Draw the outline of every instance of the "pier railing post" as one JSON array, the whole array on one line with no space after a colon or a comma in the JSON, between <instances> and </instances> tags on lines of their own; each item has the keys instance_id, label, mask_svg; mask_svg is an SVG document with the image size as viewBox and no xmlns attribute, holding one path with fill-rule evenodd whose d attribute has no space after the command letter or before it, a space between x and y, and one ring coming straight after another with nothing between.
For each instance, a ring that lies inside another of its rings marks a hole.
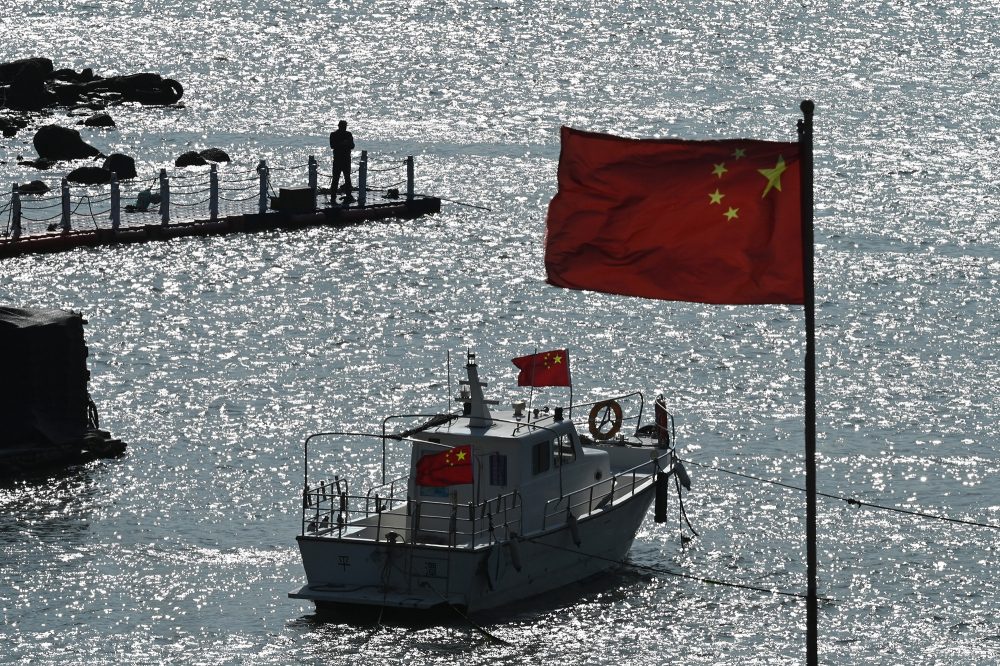
<instances>
[{"instance_id":1,"label":"pier railing post","mask_svg":"<svg viewBox=\"0 0 1000 666\"><path fill-rule=\"evenodd\" d=\"M110 197L110 215L113 231L116 232L120 229L120 217L121 213L120 198L120 189L118 179L116 173L112 171L110 184L111 190Z\"/></svg>"},{"instance_id":2,"label":"pier railing post","mask_svg":"<svg viewBox=\"0 0 1000 666\"><path fill-rule=\"evenodd\" d=\"M162 168L159 175L160 187L160 204L161 224L165 226L168 225L170 217L169 212L170 203L169 198L169 178L168 180L166 169Z\"/></svg>"},{"instance_id":3,"label":"pier railing post","mask_svg":"<svg viewBox=\"0 0 1000 666\"><path fill-rule=\"evenodd\" d=\"M308 184L310 189L312 205L313 210L316 210L317 206L318 182L318 163L314 156L310 155L308 159Z\"/></svg>"},{"instance_id":4,"label":"pier railing post","mask_svg":"<svg viewBox=\"0 0 1000 666\"><path fill-rule=\"evenodd\" d=\"M210 186L209 209L210 220L213 222L217 221L219 212L219 186L217 164L212 164L210 168Z\"/></svg>"},{"instance_id":5,"label":"pier railing post","mask_svg":"<svg viewBox=\"0 0 1000 666\"><path fill-rule=\"evenodd\" d=\"M68 232L71 231L71 226L70 195L68 182L64 177L61 182L62 215L61 220L61 226L64 232Z\"/></svg>"},{"instance_id":6,"label":"pier railing post","mask_svg":"<svg viewBox=\"0 0 1000 666\"><path fill-rule=\"evenodd\" d=\"M268 199L269 170L265 160L261 160L258 166L257 170L259 174L260 183L259 190L258 213L263 216L267 211L268 207Z\"/></svg>"},{"instance_id":7,"label":"pier railing post","mask_svg":"<svg viewBox=\"0 0 1000 666\"><path fill-rule=\"evenodd\" d=\"M367 150L362 150L359 165L359 169L358 202L360 207L364 207L366 204L367 180Z\"/></svg>"},{"instance_id":8,"label":"pier railing post","mask_svg":"<svg viewBox=\"0 0 1000 666\"><path fill-rule=\"evenodd\" d=\"M18 183L13 183L11 202L12 230L12 238L16 240L20 237L22 229L21 226L21 205L18 187Z\"/></svg>"},{"instance_id":9,"label":"pier railing post","mask_svg":"<svg viewBox=\"0 0 1000 666\"><path fill-rule=\"evenodd\" d=\"M407 188L406 193L407 201L414 199L414 161L412 156L408 156L406 159L407 181Z\"/></svg>"}]
</instances>

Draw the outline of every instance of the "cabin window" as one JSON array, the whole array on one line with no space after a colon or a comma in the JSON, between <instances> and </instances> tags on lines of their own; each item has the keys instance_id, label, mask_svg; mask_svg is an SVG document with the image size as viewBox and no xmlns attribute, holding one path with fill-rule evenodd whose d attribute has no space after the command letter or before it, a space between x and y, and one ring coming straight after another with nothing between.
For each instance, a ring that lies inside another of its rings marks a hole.
<instances>
[{"instance_id":1,"label":"cabin window","mask_svg":"<svg viewBox=\"0 0 1000 666\"><path fill-rule=\"evenodd\" d=\"M532 447L532 474L536 475L547 471L550 467L551 456L550 451L550 442L547 441L536 444Z\"/></svg>"},{"instance_id":2,"label":"cabin window","mask_svg":"<svg viewBox=\"0 0 1000 666\"><path fill-rule=\"evenodd\" d=\"M574 462L576 458L576 452L569 434L562 434L553 441L553 465L558 466L569 463Z\"/></svg>"},{"instance_id":3,"label":"cabin window","mask_svg":"<svg viewBox=\"0 0 1000 666\"><path fill-rule=\"evenodd\" d=\"M507 486L507 456L499 453L494 453L489 456L489 471L490 485L497 486Z\"/></svg>"}]
</instances>

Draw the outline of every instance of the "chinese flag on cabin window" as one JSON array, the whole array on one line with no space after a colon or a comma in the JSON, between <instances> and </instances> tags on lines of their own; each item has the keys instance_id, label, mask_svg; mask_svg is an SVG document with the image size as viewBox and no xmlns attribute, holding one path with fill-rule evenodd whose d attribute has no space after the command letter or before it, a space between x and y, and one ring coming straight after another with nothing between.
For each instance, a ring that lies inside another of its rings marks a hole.
<instances>
[{"instance_id":1,"label":"chinese flag on cabin window","mask_svg":"<svg viewBox=\"0 0 1000 666\"><path fill-rule=\"evenodd\" d=\"M554 386L570 386L569 359L567 350L554 350L516 358L511 361L521 370L518 376L518 385L539 387Z\"/></svg>"},{"instance_id":2,"label":"chinese flag on cabin window","mask_svg":"<svg viewBox=\"0 0 1000 666\"><path fill-rule=\"evenodd\" d=\"M557 286L658 299L723 304L804 303L800 191L799 144L744 140L698 141L670 140L638 140L562 128L557 192L548 209L545 259L548 281Z\"/></svg>"},{"instance_id":3,"label":"chinese flag on cabin window","mask_svg":"<svg viewBox=\"0 0 1000 666\"><path fill-rule=\"evenodd\" d=\"M460 446L438 453L425 455L418 460L417 469L416 484L423 486L447 486L461 484L469 484L473 482L473 477L471 445Z\"/></svg>"}]
</instances>

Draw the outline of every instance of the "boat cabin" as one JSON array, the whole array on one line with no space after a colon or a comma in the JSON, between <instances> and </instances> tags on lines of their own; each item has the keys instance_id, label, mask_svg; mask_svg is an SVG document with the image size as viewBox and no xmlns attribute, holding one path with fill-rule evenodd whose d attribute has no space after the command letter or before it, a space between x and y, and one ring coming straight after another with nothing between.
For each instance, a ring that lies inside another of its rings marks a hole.
<instances>
[{"instance_id":1,"label":"boat cabin","mask_svg":"<svg viewBox=\"0 0 1000 666\"><path fill-rule=\"evenodd\" d=\"M522 403L515 404L511 410L490 410L491 401L485 400L473 357L468 368L470 378L459 397L463 404L463 416L420 433L413 443L408 495L420 505L422 511L410 513L407 527L419 542L435 542L434 534L446 535L451 531L449 523L462 507L488 506L489 500L498 500L485 511L508 512L503 519L492 523L522 533L543 529L547 518L555 512L565 513L568 504L559 505L559 500L579 489L586 488L612 476L609 455L606 451L583 447L575 426L557 409L553 415L525 412ZM510 520L509 512L516 505L520 513L518 520ZM585 507L578 505L571 509L579 514ZM471 519L490 519L489 515Z\"/></svg>"}]
</instances>

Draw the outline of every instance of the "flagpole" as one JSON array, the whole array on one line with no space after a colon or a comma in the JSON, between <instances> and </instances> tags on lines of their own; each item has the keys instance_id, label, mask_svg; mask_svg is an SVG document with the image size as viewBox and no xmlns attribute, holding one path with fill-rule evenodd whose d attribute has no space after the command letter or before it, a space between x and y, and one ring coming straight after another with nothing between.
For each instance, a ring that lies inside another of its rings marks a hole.
<instances>
[{"instance_id":1,"label":"flagpole","mask_svg":"<svg viewBox=\"0 0 1000 666\"><path fill-rule=\"evenodd\" d=\"M806 329L805 378L805 450L807 557L807 665L814 666L818 664L817 525L816 496L817 492L816 471L816 389L815 326L813 196L813 128L812 123L815 106L811 100L803 100L800 105L803 117L798 124L800 151L801 214L805 325Z\"/></svg>"}]
</instances>

